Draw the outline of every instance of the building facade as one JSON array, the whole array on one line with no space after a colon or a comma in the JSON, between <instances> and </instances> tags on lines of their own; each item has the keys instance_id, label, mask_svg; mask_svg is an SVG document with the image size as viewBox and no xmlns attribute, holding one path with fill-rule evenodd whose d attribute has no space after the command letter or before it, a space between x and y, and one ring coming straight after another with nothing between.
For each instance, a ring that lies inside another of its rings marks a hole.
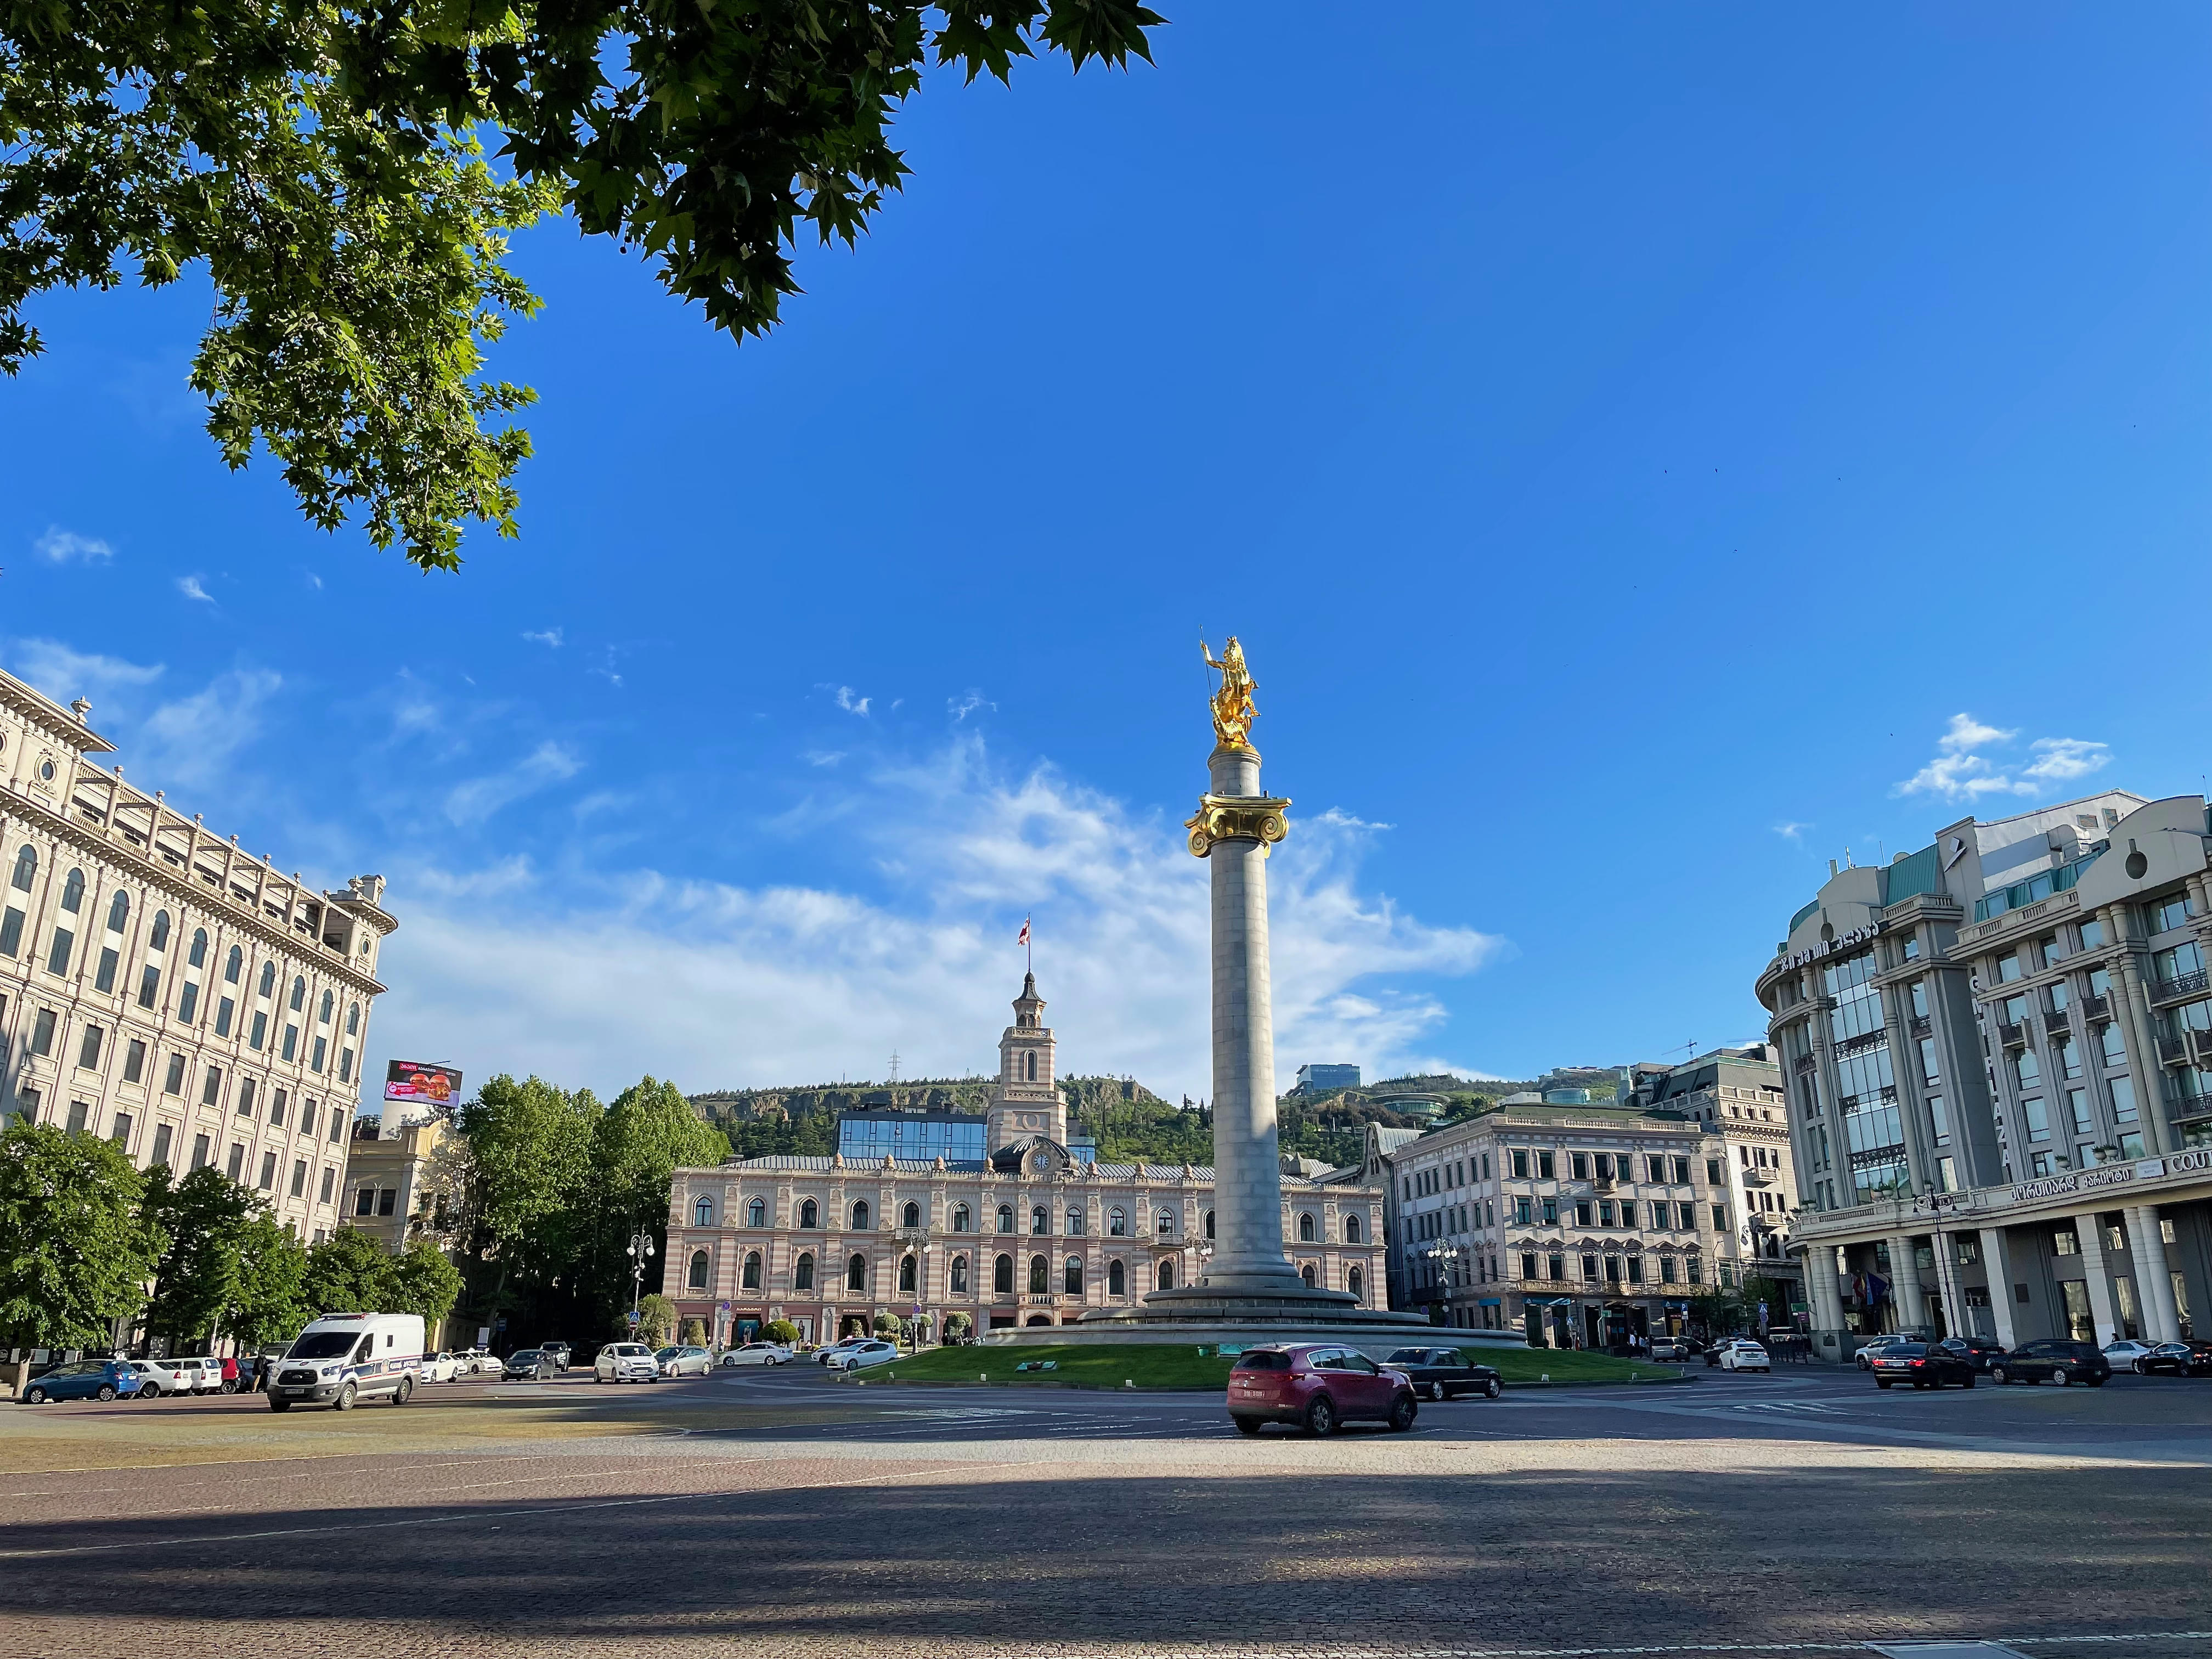
<instances>
[{"instance_id":1,"label":"building facade","mask_svg":"<svg viewBox=\"0 0 2212 1659\"><path fill-rule=\"evenodd\" d=\"M790 1319L810 1342L866 1330L887 1314L941 1338L957 1314L974 1330L1073 1323L1091 1310L1134 1305L1149 1291L1194 1284L1213 1250L1213 1173L1205 1167L1097 1163L1070 1153L1066 1103L1056 1082L1054 1040L1030 978L1014 1005L1016 1021L1004 1031L980 1157L765 1157L673 1172L663 1288L684 1321L697 1319L715 1342L740 1340L769 1319ZM1286 1252L1307 1281L1381 1305L1383 1194L1355 1176L1337 1182L1285 1173L1282 1223ZM872 1147L882 1134L879 1113L851 1126ZM924 1130L958 1149L951 1129Z\"/></svg>"},{"instance_id":2,"label":"building facade","mask_svg":"<svg viewBox=\"0 0 2212 1659\"><path fill-rule=\"evenodd\" d=\"M1611 1349L1632 1338L1679 1334L1686 1328L1689 1299L1709 1290L1738 1288L1751 1261L1738 1244L1738 1194L1725 1142L1684 1114L1626 1106L1550 1103L1527 1095L1425 1135L1370 1129L1367 1174L1385 1188L1390 1295L1398 1307L1425 1308L1444 1326L1523 1332L1531 1345Z\"/></svg>"},{"instance_id":3,"label":"building facade","mask_svg":"<svg viewBox=\"0 0 2212 1659\"><path fill-rule=\"evenodd\" d=\"M311 1243L335 1228L371 1010L383 988L374 976L381 941L398 924L381 906L381 878L356 878L343 893L317 892L185 817L96 763L114 746L88 726L88 702L64 710L23 683L0 673L0 1115L89 1132L112 1140L141 1168L166 1164L180 1174L210 1164L269 1200L278 1218Z\"/></svg>"},{"instance_id":4,"label":"building facade","mask_svg":"<svg viewBox=\"0 0 2212 1659\"><path fill-rule=\"evenodd\" d=\"M1796 1160L1807 1200L1792 1234L1803 1252L1819 1353L1841 1358L1855 1338L1889 1328L1977 1333L2011 1344L2040 1336L2175 1338L2191 1330L2212 1291L2212 1004L2204 962L2212 938L2206 870L2212 823L2197 795L2155 801L2117 790L1992 823L1965 818L1940 830L1933 845L1879 868L1833 870L1756 981L1785 1071Z\"/></svg>"}]
</instances>

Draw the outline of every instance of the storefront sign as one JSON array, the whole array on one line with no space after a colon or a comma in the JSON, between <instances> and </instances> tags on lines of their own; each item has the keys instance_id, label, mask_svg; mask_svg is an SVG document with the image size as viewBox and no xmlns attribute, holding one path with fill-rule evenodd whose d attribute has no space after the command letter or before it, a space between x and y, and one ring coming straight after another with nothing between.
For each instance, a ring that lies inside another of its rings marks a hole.
<instances>
[{"instance_id":1,"label":"storefront sign","mask_svg":"<svg viewBox=\"0 0 2212 1659\"><path fill-rule=\"evenodd\" d=\"M1778 957L1771 965L1769 971L1802 967L1817 959L1852 950L1885 932L1885 924L1876 921L1797 952Z\"/></svg>"},{"instance_id":2,"label":"storefront sign","mask_svg":"<svg viewBox=\"0 0 2212 1659\"><path fill-rule=\"evenodd\" d=\"M2045 1178L2015 1185L2011 1191L2012 1202L2033 1201L2075 1192L2090 1192L2135 1182L2147 1168L2154 1174L2162 1172L2161 1160L2146 1160L2144 1164L2112 1164L2060 1176Z\"/></svg>"}]
</instances>

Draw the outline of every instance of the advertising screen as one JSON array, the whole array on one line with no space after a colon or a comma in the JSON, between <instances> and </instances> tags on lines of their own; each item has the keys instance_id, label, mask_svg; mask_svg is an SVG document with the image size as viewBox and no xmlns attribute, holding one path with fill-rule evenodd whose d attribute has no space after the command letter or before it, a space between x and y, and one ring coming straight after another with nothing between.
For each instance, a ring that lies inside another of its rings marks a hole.
<instances>
[{"instance_id":1,"label":"advertising screen","mask_svg":"<svg viewBox=\"0 0 2212 1659\"><path fill-rule=\"evenodd\" d=\"M384 1100L444 1105L453 1103L461 1090L462 1073L452 1067L434 1063L393 1060L389 1063Z\"/></svg>"}]
</instances>

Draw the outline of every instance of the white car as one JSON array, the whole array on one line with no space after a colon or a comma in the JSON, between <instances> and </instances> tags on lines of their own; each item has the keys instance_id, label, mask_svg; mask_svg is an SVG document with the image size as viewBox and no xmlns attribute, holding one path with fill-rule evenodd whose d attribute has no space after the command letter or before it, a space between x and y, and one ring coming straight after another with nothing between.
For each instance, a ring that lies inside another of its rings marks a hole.
<instances>
[{"instance_id":1,"label":"white car","mask_svg":"<svg viewBox=\"0 0 2212 1659\"><path fill-rule=\"evenodd\" d=\"M719 1363L725 1367L758 1365L778 1365L789 1363L793 1357L793 1350L787 1345L755 1340L726 1351Z\"/></svg>"},{"instance_id":2,"label":"white car","mask_svg":"<svg viewBox=\"0 0 2212 1659\"><path fill-rule=\"evenodd\" d=\"M162 1393L220 1394L222 1390L222 1362L215 1357L180 1357L151 1363L167 1370L170 1378L161 1383Z\"/></svg>"},{"instance_id":3,"label":"white car","mask_svg":"<svg viewBox=\"0 0 2212 1659\"><path fill-rule=\"evenodd\" d=\"M129 1361L140 1376L140 1387L134 1399L150 1401L165 1395L190 1393L192 1388L191 1374L173 1362L164 1359Z\"/></svg>"},{"instance_id":4,"label":"white car","mask_svg":"<svg viewBox=\"0 0 2212 1659\"><path fill-rule=\"evenodd\" d=\"M2102 1351L2115 1372L2126 1369L2147 1375L2141 1363L2146 1356L2154 1351L2155 1345L2132 1340L2120 1340L2106 1346Z\"/></svg>"},{"instance_id":5,"label":"white car","mask_svg":"<svg viewBox=\"0 0 2212 1659\"><path fill-rule=\"evenodd\" d=\"M660 1368L653 1351L636 1342L617 1342L602 1346L594 1362L595 1381L599 1382L659 1380Z\"/></svg>"},{"instance_id":6,"label":"white car","mask_svg":"<svg viewBox=\"0 0 2212 1659\"><path fill-rule=\"evenodd\" d=\"M503 1370L503 1360L486 1349L473 1348L456 1356L458 1375L500 1375Z\"/></svg>"},{"instance_id":7,"label":"white car","mask_svg":"<svg viewBox=\"0 0 2212 1659\"><path fill-rule=\"evenodd\" d=\"M836 1358L842 1356L852 1349L871 1340L859 1337L848 1337L816 1351L814 1357L817 1364L826 1366L832 1365Z\"/></svg>"},{"instance_id":8,"label":"white car","mask_svg":"<svg viewBox=\"0 0 2212 1659\"><path fill-rule=\"evenodd\" d=\"M422 1360L418 1374L421 1382L426 1383L441 1383L453 1382L461 1372L462 1358L448 1352L441 1352L427 1357Z\"/></svg>"},{"instance_id":9,"label":"white car","mask_svg":"<svg viewBox=\"0 0 2212 1659\"><path fill-rule=\"evenodd\" d=\"M1923 1340L1910 1334L1899 1333L1878 1335L1869 1338L1859 1346L1854 1356L1854 1364L1861 1370L1871 1370L1873 1360L1880 1356L1882 1350L1895 1344Z\"/></svg>"},{"instance_id":10,"label":"white car","mask_svg":"<svg viewBox=\"0 0 2212 1659\"><path fill-rule=\"evenodd\" d=\"M848 1346L841 1346L842 1352L834 1352L825 1363L830 1370L846 1371L896 1359L900 1356L897 1348L890 1343L878 1340L855 1341Z\"/></svg>"},{"instance_id":11,"label":"white car","mask_svg":"<svg viewBox=\"0 0 2212 1659\"><path fill-rule=\"evenodd\" d=\"M1720 1356L1719 1368L1726 1370L1771 1372L1769 1354L1759 1343L1747 1340L1738 1340L1725 1345Z\"/></svg>"}]
</instances>

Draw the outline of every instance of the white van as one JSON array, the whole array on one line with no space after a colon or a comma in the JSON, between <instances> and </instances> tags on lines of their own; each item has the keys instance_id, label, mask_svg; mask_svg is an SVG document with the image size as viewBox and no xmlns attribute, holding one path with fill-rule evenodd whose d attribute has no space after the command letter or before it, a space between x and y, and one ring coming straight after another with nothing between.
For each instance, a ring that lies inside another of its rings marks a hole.
<instances>
[{"instance_id":1,"label":"white van","mask_svg":"<svg viewBox=\"0 0 2212 1659\"><path fill-rule=\"evenodd\" d=\"M419 1316L345 1313L322 1316L308 1324L279 1361L273 1362L268 1391L270 1408L282 1413L295 1403L326 1403L341 1411L350 1410L360 1399L385 1398L399 1406L410 1400L420 1376L424 1345L424 1322Z\"/></svg>"}]
</instances>

